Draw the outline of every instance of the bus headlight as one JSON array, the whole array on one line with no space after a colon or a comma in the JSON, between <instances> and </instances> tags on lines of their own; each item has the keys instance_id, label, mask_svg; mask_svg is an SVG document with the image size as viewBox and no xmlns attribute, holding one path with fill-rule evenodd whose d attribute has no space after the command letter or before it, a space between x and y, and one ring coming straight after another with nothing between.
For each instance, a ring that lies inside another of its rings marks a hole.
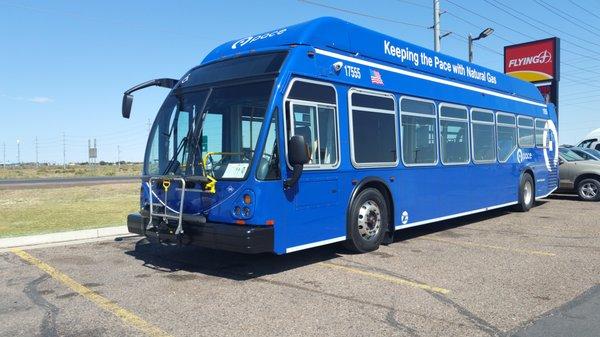
<instances>
[{"instance_id":1,"label":"bus headlight","mask_svg":"<svg viewBox=\"0 0 600 337\"><path fill-rule=\"evenodd\" d=\"M243 217L250 217L250 213L251 213L249 208L247 207L243 207L242 212Z\"/></svg>"},{"instance_id":2,"label":"bus headlight","mask_svg":"<svg viewBox=\"0 0 600 337\"><path fill-rule=\"evenodd\" d=\"M234 218L246 220L252 218L254 212L255 204L255 196L254 191L250 190L251 189L246 189L238 196L233 204L233 207L231 212Z\"/></svg>"}]
</instances>

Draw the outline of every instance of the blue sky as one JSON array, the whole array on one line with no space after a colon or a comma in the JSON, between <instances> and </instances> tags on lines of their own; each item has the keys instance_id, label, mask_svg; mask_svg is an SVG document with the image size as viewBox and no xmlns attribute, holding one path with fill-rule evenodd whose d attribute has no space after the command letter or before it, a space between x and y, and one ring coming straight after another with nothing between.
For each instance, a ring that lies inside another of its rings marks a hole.
<instances>
[{"instance_id":1,"label":"blue sky","mask_svg":"<svg viewBox=\"0 0 600 337\"><path fill-rule=\"evenodd\" d=\"M148 130L148 121L153 118L167 90L152 88L136 93L132 117L129 121L119 117L123 90L145 80L161 77L179 78L186 70L199 63L208 52L222 42L323 16L335 16L428 48L433 48L432 31L426 28L432 24L431 0L390 0L368 1L346 0L214 1L26 1L0 0L1 57L0 62L0 161L2 157L2 144L6 143L6 162L17 161L17 140L20 140L21 161L35 161L35 137L38 137L39 161L63 163L63 131L65 136L67 161L87 161L87 139L97 138L100 160L115 161L119 146L121 160L141 160ZM600 42L600 3L592 0L555 1L545 0L507 0L504 8L495 0L441 0L443 30L454 32L442 40L442 52L463 59L467 57L465 36L469 33L476 35L487 26L496 29L493 35L476 43L474 54L476 63L502 72L502 46L555 35L562 38L562 79L560 89L560 143L574 143L587 132L600 126L600 86L596 80L600 72ZM511 7L519 10L521 20L502 11L498 7L510 12ZM547 3L560 9L549 11Z\"/></svg>"}]
</instances>

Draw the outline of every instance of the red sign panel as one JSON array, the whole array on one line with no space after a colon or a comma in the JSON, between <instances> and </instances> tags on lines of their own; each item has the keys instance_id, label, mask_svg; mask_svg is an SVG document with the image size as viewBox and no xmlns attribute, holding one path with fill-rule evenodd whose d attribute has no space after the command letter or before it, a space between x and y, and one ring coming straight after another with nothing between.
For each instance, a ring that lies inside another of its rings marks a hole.
<instances>
[{"instance_id":1,"label":"red sign panel","mask_svg":"<svg viewBox=\"0 0 600 337\"><path fill-rule=\"evenodd\" d=\"M558 38L550 38L516 45L506 46L504 49L504 71L505 73L529 82L535 82L553 80L558 80L558 67L559 63L558 56Z\"/></svg>"}]
</instances>

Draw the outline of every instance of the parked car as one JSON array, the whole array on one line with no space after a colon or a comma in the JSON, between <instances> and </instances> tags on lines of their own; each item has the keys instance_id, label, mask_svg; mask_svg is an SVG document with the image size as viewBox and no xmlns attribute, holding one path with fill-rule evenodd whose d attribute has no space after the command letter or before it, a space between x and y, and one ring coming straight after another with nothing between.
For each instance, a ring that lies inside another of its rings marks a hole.
<instances>
[{"instance_id":1,"label":"parked car","mask_svg":"<svg viewBox=\"0 0 600 337\"><path fill-rule=\"evenodd\" d=\"M587 160L577 154L572 148L560 147L559 150L559 180L560 178L559 189L560 192L576 192L581 199L588 201L596 201L600 200L600 161L594 160Z\"/></svg>"},{"instance_id":2,"label":"parked car","mask_svg":"<svg viewBox=\"0 0 600 337\"><path fill-rule=\"evenodd\" d=\"M577 147L589 148L593 149L600 150L600 128L591 132L587 135L578 143Z\"/></svg>"},{"instance_id":3,"label":"parked car","mask_svg":"<svg viewBox=\"0 0 600 337\"><path fill-rule=\"evenodd\" d=\"M592 148L572 147L568 148L571 150L581 157L586 160L596 160L596 161L600 160L600 151Z\"/></svg>"}]
</instances>

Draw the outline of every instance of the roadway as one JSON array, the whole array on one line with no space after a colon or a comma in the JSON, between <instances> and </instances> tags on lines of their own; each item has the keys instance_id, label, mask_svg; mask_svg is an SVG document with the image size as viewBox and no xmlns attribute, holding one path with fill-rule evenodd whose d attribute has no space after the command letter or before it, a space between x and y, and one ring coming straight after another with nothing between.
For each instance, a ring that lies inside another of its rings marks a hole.
<instances>
[{"instance_id":1,"label":"roadway","mask_svg":"<svg viewBox=\"0 0 600 337\"><path fill-rule=\"evenodd\" d=\"M140 180L140 177L130 176L102 176L100 177L77 177L55 178L25 179L12 179L0 180L0 190L5 189L15 189L38 188L51 188L58 187L79 186L105 184L126 183L136 182Z\"/></svg>"}]
</instances>

